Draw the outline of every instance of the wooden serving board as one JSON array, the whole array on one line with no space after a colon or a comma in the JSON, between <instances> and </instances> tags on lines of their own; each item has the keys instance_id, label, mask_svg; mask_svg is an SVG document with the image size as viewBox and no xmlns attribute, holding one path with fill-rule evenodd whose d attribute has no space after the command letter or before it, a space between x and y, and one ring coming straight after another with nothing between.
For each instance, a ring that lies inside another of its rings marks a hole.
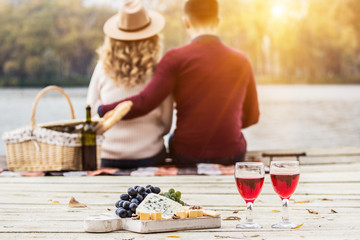
<instances>
[{"instance_id":1,"label":"wooden serving board","mask_svg":"<svg viewBox=\"0 0 360 240\"><path fill-rule=\"evenodd\" d=\"M162 220L150 220L146 221L140 220L133 220L130 218L120 218L114 214L104 214L95 217L87 218L84 222L84 228L85 232L102 233L106 232L110 232L120 230L127 230L132 232L141 233L145 233L168 232L182 230L200 229L221 228L221 217L202 217L194 218Z\"/></svg>"}]
</instances>

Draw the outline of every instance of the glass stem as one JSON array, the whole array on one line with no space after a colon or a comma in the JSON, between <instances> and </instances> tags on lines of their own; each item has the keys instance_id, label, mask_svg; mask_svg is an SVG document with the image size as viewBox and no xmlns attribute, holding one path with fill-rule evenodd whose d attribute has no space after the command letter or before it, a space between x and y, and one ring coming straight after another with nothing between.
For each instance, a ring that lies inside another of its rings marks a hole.
<instances>
[{"instance_id":1,"label":"glass stem","mask_svg":"<svg viewBox=\"0 0 360 240\"><path fill-rule=\"evenodd\" d=\"M248 202L247 204L246 217L246 222L251 223L253 222L253 218L252 214L253 210L253 204L252 202Z\"/></svg>"},{"instance_id":2,"label":"glass stem","mask_svg":"<svg viewBox=\"0 0 360 240\"><path fill-rule=\"evenodd\" d=\"M289 218L288 207L289 200L287 199L283 199L282 202L282 221L285 222L289 222Z\"/></svg>"}]
</instances>

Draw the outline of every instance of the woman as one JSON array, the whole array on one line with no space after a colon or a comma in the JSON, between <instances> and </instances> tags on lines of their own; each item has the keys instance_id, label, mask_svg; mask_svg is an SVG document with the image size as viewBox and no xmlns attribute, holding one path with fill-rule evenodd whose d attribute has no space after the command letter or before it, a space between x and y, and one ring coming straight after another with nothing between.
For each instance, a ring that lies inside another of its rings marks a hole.
<instances>
[{"instance_id":1,"label":"woman","mask_svg":"<svg viewBox=\"0 0 360 240\"><path fill-rule=\"evenodd\" d=\"M137 94L146 87L153 74L161 52L161 40L158 34L164 27L164 19L159 13L145 9L140 1L135 0L126 2L120 9L119 13L110 18L104 25L105 41L98 51L100 59L94 71L89 87L87 101L92 106L92 115L96 115L98 106L116 101ZM165 161L166 153L163 138L169 131L171 127L173 104L170 96L157 108L145 116L137 119L119 122L104 134L105 139L102 145L101 162L101 167L128 168L162 165Z\"/></svg>"}]
</instances>

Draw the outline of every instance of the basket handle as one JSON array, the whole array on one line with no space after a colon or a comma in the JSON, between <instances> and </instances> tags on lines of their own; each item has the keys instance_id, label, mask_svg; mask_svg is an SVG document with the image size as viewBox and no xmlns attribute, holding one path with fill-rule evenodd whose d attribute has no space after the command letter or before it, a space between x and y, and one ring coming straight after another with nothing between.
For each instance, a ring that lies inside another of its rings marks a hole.
<instances>
[{"instance_id":1,"label":"basket handle","mask_svg":"<svg viewBox=\"0 0 360 240\"><path fill-rule=\"evenodd\" d=\"M55 86L51 85L53 86L49 86L41 90L36 97L33 103L32 110L31 118L30 120L31 124L31 128L34 128L36 125L35 117L36 113L36 109L39 101L43 95L49 91L54 90L55 90L61 93L67 100L70 107L71 115L72 119L76 119L75 118L73 107L71 101L69 97L61 87Z\"/></svg>"}]
</instances>

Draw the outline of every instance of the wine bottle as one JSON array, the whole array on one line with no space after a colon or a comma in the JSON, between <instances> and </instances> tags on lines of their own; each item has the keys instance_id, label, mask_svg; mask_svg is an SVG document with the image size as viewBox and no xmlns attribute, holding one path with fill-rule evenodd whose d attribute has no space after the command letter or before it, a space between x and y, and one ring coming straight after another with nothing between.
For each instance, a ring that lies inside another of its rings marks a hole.
<instances>
[{"instance_id":1,"label":"wine bottle","mask_svg":"<svg viewBox=\"0 0 360 240\"><path fill-rule=\"evenodd\" d=\"M96 170L97 168L97 164L96 143L96 133L94 129L94 127L91 121L91 107L87 104L86 111L86 121L83 127L82 132L82 169L85 171L89 171Z\"/></svg>"}]
</instances>

